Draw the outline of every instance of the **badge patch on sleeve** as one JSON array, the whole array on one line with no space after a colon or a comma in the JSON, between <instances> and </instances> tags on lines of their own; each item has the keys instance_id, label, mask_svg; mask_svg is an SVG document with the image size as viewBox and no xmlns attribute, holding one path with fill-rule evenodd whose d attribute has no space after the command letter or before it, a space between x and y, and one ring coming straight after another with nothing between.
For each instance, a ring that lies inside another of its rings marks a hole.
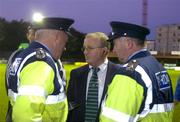
<instances>
[{"instance_id":1,"label":"badge patch on sleeve","mask_svg":"<svg viewBox=\"0 0 180 122\"><path fill-rule=\"evenodd\" d=\"M10 67L10 72L9 70L10 74L11 75L15 75L19 66L20 62L21 62L22 58L16 58L15 60Z\"/></svg>"},{"instance_id":2,"label":"badge patch on sleeve","mask_svg":"<svg viewBox=\"0 0 180 122\"><path fill-rule=\"evenodd\" d=\"M158 80L159 90L163 90L169 88L170 88L170 80L168 75L166 71L161 71L163 72L159 72L155 74L156 76L157 82Z\"/></svg>"}]
</instances>

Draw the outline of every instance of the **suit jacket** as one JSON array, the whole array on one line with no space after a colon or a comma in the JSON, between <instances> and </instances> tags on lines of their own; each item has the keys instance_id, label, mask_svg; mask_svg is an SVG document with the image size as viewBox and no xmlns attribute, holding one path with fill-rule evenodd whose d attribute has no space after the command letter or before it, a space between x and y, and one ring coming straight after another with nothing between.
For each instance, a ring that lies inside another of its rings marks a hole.
<instances>
[{"instance_id":1,"label":"suit jacket","mask_svg":"<svg viewBox=\"0 0 180 122\"><path fill-rule=\"evenodd\" d=\"M85 112L86 94L87 79L88 75L90 68L89 70L89 65L86 65L79 68L72 70L70 74L70 78L69 85L67 93L67 97L70 104L70 109L71 109L72 106L72 110L70 110L69 111L67 122L84 122ZM104 88L101 101L100 104L100 106L101 108L101 104L104 97L107 91L107 87L110 83L112 79L113 78L115 73L118 69L119 67L118 65L113 63L109 61L108 62L107 71L105 81ZM101 109L99 108L98 114L97 117L97 121L98 121L100 110Z\"/></svg>"}]
</instances>

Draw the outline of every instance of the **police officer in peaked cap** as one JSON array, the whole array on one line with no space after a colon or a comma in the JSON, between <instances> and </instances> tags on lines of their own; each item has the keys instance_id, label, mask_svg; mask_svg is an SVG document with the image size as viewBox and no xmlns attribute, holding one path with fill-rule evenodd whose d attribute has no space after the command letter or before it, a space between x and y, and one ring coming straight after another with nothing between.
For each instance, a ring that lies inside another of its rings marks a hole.
<instances>
[{"instance_id":1,"label":"police officer in peaked cap","mask_svg":"<svg viewBox=\"0 0 180 122\"><path fill-rule=\"evenodd\" d=\"M110 37L110 41L114 44L113 51L117 56L120 61L123 62L123 66L127 69L133 70L137 72L141 75L143 82L135 81L131 81L127 78L125 83L124 81L123 83L122 76L117 74L114 78L109 86L106 99L104 99L104 104L101 112L100 121L106 122L111 122L112 120L117 121L132 122L136 121L149 122L155 121L160 122L170 122L172 119L173 101L173 97L172 86L170 78L167 72L163 67L150 53L145 47L145 43L146 37L150 32L148 28L138 25L130 23L116 21L112 21L110 24L112 31Z\"/></svg>"},{"instance_id":2,"label":"police officer in peaked cap","mask_svg":"<svg viewBox=\"0 0 180 122\"><path fill-rule=\"evenodd\" d=\"M74 20L69 18L48 17L39 22L34 22L32 28L36 29L35 36L35 40L31 43L27 49L19 50L12 54L9 60L6 75L7 89L10 102L9 109L7 116L7 121L20 122L38 121L47 122L65 122L67 117L68 111L68 107L67 100L65 92L65 84L64 78L60 75L60 71L63 67L59 64L58 60L61 56L66 44L68 40L68 35L69 29L74 22Z\"/></svg>"}]
</instances>

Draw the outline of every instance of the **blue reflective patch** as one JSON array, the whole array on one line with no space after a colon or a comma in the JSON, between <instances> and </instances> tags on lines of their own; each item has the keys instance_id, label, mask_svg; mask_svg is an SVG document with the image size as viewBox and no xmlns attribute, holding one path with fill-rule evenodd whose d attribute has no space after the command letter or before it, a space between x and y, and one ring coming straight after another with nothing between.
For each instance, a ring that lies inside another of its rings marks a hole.
<instances>
[{"instance_id":1,"label":"blue reflective patch","mask_svg":"<svg viewBox=\"0 0 180 122\"><path fill-rule=\"evenodd\" d=\"M22 58L16 58L15 60L10 67L9 72L9 74L15 76L16 73L19 66L21 62Z\"/></svg>"},{"instance_id":2,"label":"blue reflective patch","mask_svg":"<svg viewBox=\"0 0 180 122\"><path fill-rule=\"evenodd\" d=\"M159 90L163 90L169 88L170 88L170 80L168 75L166 71L161 71L163 72L159 72L154 75L156 75L157 83L158 81Z\"/></svg>"}]
</instances>

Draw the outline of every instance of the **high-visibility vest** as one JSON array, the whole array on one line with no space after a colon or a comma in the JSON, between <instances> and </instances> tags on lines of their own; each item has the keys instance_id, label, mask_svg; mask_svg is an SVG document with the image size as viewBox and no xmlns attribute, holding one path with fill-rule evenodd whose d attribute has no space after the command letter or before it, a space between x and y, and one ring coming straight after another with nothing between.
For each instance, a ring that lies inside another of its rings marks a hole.
<instances>
[{"instance_id":1,"label":"high-visibility vest","mask_svg":"<svg viewBox=\"0 0 180 122\"><path fill-rule=\"evenodd\" d=\"M143 106L144 106L144 102L146 98L147 89L139 73L138 73L134 71L124 69L126 68L121 68L117 74L116 74L108 88L107 94L105 99L103 101L100 117L100 122L132 122L137 119L136 116L138 113L142 112Z\"/></svg>"},{"instance_id":2,"label":"high-visibility vest","mask_svg":"<svg viewBox=\"0 0 180 122\"><path fill-rule=\"evenodd\" d=\"M123 78L114 78L113 82L118 82L113 84L115 84L116 85L111 84L110 86L114 86L111 92L107 93L107 97L104 103L104 107L102 107L102 117L101 115L100 119L102 122L106 121L106 120L110 122L113 121L117 121L132 122L137 121L146 122L159 121L168 122L172 120L173 104L173 98L171 81L166 71L159 62L146 51L142 51L131 58L125 66L139 73L147 89L146 96L143 103L140 108L142 108L140 112L135 112L135 114L132 114L131 109L133 108L127 107L129 106L133 107L138 108L137 101L133 100L134 99L129 98L129 101L126 101L125 99L121 97L121 95L117 96L112 92L117 88L117 93L123 92L121 87L121 83ZM131 95L134 94L134 96L136 96L138 100L142 99L140 93L139 96L133 93L135 93L141 90L130 88L133 86L127 84L123 86L127 89L127 92L123 94L129 97L129 96L133 98ZM114 107L113 103L114 104L122 104L126 107L122 110L121 111L122 107ZM114 110L117 112L116 117L112 118L113 116L112 114ZM108 111L109 114L103 114L104 110ZM103 109L107 107L108 105L110 109ZM137 111L139 109L132 109ZM109 97L111 94L112 98ZM117 101L115 102L111 102L113 101ZM108 115L108 118L107 116L103 115ZM129 92L132 91L134 92Z\"/></svg>"},{"instance_id":3,"label":"high-visibility vest","mask_svg":"<svg viewBox=\"0 0 180 122\"><path fill-rule=\"evenodd\" d=\"M66 121L68 110L67 100L65 92L65 88L64 84L65 84L60 75L60 68L57 63L52 57L51 54L46 47L37 42L32 42L28 48L15 55L10 59L8 67L6 74L7 81L8 93L12 107L13 107L12 116L13 121L35 121L62 122Z\"/></svg>"},{"instance_id":4,"label":"high-visibility vest","mask_svg":"<svg viewBox=\"0 0 180 122\"><path fill-rule=\"evenodd\" d=\"M141 121L145 122L148 121L172 121L173 103L173 96L172 85L171 80L167 72L163 66L145 49L143 49L129 58L126 65L131 64L132 62L137 65L134 68L134 70L138 72L141 76L148 89L147 90L147 97L145 102L145 106L143 111L137 115L138 120Z\"/></svg>"}]
</instances>

